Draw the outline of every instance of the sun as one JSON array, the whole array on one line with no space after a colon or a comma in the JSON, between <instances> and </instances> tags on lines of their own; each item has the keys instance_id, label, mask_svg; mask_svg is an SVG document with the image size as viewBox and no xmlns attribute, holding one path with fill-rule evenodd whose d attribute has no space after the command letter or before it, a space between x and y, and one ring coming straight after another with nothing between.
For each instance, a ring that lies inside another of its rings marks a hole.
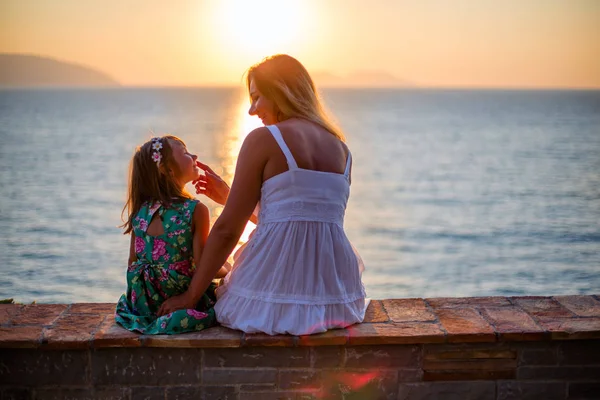
<instances>
[{"instance_id":1,"label":"sun","mask_svg":"<svg viewBox=\"0 0 600 400\"><path fill-rule=\"evenodd\" d=\"M235 55L239 59L258 61L268 55L279 53L288 53L298 48L302 35L302 30L306 12L306 1L278 0L223 0L218 2L214 11L215 36L222 44L223 50Z\"/></svg>"}]
</instances>

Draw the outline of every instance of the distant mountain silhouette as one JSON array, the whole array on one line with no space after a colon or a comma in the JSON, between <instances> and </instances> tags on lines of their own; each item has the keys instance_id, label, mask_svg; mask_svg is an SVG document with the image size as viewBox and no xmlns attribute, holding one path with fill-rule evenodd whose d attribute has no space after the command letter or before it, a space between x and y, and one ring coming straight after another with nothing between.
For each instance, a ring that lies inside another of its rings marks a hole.
<instances>
[{"instance_id":1,"label":"distant mountain silhouette","mask_svg":"<svg viewBox=\"0 0 600 400\"><path fill-rule=\"evenodd\" d=\"M361 71L357 71L345 76L339 76L327 71L318 71L311 74L317 85L324 87L371 87L375 88L380 87L409 87L414 85L406 81L404 81L385 71L375 70L365 70Z\"/></svg>"},{"instance_id":2,"label":"distant mountain silhouette","mask_svg":"<svg viewBox=\"0 0 600 400\"><path fill-rule=\"evenodd\" d=\"M0 87L110 87L119 86L118 82L106 74L88 67L40 56L20 54L0 54Z\"/></svg>"}]
</instances>

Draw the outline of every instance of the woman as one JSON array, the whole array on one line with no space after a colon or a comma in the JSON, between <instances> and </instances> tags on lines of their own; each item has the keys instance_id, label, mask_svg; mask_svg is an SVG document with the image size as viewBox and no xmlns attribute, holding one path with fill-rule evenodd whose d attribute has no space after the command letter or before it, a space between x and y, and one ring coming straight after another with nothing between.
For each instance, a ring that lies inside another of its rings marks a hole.
<instances>
[{"instance_id":1,"label":"woman","mask_svg":"<svg viewBox=\"0 0 600 400\"><path fill-rule=\"evenodd\" d=\"M365 292L361 280L363 265L343 231L343 219L349 194L351 158L342 133L328 119L317 95L313 81L301 63L287 55L275 55L250 68L247 74L247 85L251 101L250 114L258 116L266 126L252 131L246 138L240 151L232 186L223 211L209 234L199 265L187 292L165 302L159 311L160 315L180 309L193 307L237 243L254 209L260 201L260 211L257 228L235 261L233 268L218 291L218 300L215 308L218 322L225 326L247 332L263 332L269 334L309 334L347 326L364 320ZM207 189L215 193L206 193L225 202L223 185L209 185ZM214 182L220 182L209 169L206 176Z\"/></svg>"}]
</instances>

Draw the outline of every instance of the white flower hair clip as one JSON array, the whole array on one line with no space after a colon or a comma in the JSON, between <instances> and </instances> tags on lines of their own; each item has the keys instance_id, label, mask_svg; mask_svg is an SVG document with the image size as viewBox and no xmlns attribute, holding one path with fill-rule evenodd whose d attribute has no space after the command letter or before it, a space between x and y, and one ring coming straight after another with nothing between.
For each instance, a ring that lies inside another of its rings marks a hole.
<instances>
[{"instance_id":1,"label":"white flower hair clip","mask_svg":"<svg viewBox=\"0 0 600 400\"><path fill-rule=\"evenodd\" d=\"M160 137L155 137L151 139L152 143L152 149L154 150L152 154L152 159L159 167L162 156L160 150L162 149L163 145Z\"/></svg>"}]
</instances>

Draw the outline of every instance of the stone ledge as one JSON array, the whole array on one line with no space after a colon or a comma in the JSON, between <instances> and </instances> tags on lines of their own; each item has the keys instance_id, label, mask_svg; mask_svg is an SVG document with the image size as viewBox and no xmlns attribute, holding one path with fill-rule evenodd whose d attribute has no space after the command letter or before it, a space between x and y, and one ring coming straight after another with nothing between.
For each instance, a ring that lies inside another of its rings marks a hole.
<instances>
[{"instance_id":1,"label":"stone ledge","mask_svg":"<svg viewBox=\"0 0 600 400\"><path fill-rule=\"evenodd\" d=\"M175 335L141 335L124 330L114 322L114 304L96 303L74 304L44 304L22 305L0 304L0 348L76 349L122 347L213 348L229 348L259 346L266 347L284 347L409 344L476 343L600 339L600 303L597 294L547 297L487 297L373 300L370 304L364 322L347 328L301 337L282 335L247 334L222 327L215 327L200 332Z\"/></svg>"}]
</instances>

